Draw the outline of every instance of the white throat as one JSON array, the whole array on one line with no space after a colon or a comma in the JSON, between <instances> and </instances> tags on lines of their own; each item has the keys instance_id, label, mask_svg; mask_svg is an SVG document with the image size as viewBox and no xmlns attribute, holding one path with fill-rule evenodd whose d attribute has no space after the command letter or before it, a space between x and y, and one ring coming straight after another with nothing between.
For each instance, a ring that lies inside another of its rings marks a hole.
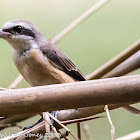
<instances>
[{"instance_id":1,"label":"white throat","mask_svg":"<svg viewBox=\"0 0 140 140\"><path fill-rule=\"evenodd\" d=\"M35 40L31 39L24 39L23 35L22 37L17 39L16 37L15 37L11 39L7 39L7 41L8 41L15 51L19 52L23 52L30 49L34 49L39 48Z\"/></svg>"}]
</instances>

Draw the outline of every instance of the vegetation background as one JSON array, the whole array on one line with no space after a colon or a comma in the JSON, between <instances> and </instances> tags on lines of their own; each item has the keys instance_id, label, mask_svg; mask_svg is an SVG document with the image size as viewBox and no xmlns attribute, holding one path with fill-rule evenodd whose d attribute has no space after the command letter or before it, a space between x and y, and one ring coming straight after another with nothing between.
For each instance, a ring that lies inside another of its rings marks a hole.
<instances>
[{"instance_id":1,"label":"vegetation background","mask_svg":"<svg viewBox=\"0 0 140 140\"><path fill-rule=\"evenodd\" d=\"M112 1L89 18L74 30L58 43L59 48L75 63L84 75L85 75L91 72L125 49L131 44L140 38L140 0L112 0ZM2 25L7 21L15 19L26 19L36 24L48 39L52 38L75 19L81 15L85 11L91 7L97 0L40 0L23 0L0 0L0 26ZM12 49L10 45L6 42L4 40L0 40L0 87L8 87L12 82L19 74L13 62L12 57ZM120 108L111 112L111 116L116 129L116 137L122 136L140 129L140 119L138 116L131 114ZM88 122L90 130L91 137L95 140L110 140L110 127L107 118L103 118ZM36 122L39 116L23 123L19 123L23 126L27 126ZM21 130L17 128L10 128L2 131L1 133L6 132L15 133ZM17 88L29 87L30 85L24 81ZM74 132L76 129L75 124L68 127L70 127ZM140 71L135 72L137 73L131 73L134 74L139 73ZM140 107L139 103L137 106Z\"/></svg>"}]
</instances>

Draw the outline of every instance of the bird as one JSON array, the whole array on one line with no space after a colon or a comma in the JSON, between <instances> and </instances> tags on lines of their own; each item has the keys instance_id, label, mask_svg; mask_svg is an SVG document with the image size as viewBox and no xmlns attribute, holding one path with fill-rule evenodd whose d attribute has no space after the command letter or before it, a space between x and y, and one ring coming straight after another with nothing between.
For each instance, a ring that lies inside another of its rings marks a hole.
<instances>
[{"instance_id":1,"label":"bird","mask_svg":"<svg viewBox=\"0 0 140 140\"><path fill-rule=\"evenodd\" d=\"M48 40L35 24L34 24L29 21L22 19L18 19L16 20L8 21L1 27L0 32L0 38L2 38L8 42L13 48L13 59L16 66L19 71L26 81L32 86L40 86L54 84L68 83L72 82L81 81L85 81L84 77L80 71L70 59L57 47L57 45Z\"/></svg>"},{"instance_id":2,"label":"bird","mask_svg":"<svg viewBox=\"0 0 140 140\"><path fill-rule=\"evenodd\" d=\"M0 38L4 39L5 40L12 46L13 50L13 59L16 66L19 71L26 81L32 86L41 86L55 84L67 83L79 81L85 81L84 77L80 71L70 59L57 47L57 45L48 40L35 24L34 24L27 20L22 19L18 19L16 20L8 21L1 27L0 32ZM29 129L33 127L43 120L43 118L42 117L39 121L32 125L28 127L23 128L25 129ZM56 119L57 117L57 111L52 111L51 113ZM52 125L55 122L51 119ZM44 111L43 114L45 113Z\"/></svg>"}]
</instances>

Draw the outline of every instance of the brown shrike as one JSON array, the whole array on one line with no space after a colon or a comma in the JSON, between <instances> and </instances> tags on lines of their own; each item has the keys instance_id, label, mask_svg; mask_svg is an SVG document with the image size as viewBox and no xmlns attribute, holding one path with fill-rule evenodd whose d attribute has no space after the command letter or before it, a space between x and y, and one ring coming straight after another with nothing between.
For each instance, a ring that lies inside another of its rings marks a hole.
<instances>
[{"instance_id":1,"label":"brown shrike","mask_svg":"<svg viewBox=\"0 0 140 140\"><path fill-rule=\"evenodd\" d=\"M0 38L2 38L9 42L10 44L13 48L13 56L14 62L17 68L27 82L31 84L33 86L39 86L51 84L55 84L72 82L77 81L84 81L85 79L77 67L73 64L69 58L60 51L56 45L51 43L40 31L37 26L30 22L26 20L14 20L6 23L1 27L0 32Z\"/></svg>"}]
</instances>

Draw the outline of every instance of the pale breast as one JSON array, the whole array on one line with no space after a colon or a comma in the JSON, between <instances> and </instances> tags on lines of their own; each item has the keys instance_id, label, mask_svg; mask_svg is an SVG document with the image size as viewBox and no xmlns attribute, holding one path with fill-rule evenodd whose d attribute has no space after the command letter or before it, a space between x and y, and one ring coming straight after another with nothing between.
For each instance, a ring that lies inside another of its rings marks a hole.
<instances>
[{"instance_id":1,"label":"pale breast","mask_svg":"<svg viewBox=\"0 0 140 140\"><path fill-rule=\"evenodd\" d=\"M16 51L14 51L13 56L14 61L19 71L25 79L28 82L33 86L40 86L44 85L53 84L65 83L74 82L74 79L69 76L62 71L57 69L51 65L47 58L42 53L39 49L32 49L28 51L21 55Z\"/></svg>"}]
</instances>

